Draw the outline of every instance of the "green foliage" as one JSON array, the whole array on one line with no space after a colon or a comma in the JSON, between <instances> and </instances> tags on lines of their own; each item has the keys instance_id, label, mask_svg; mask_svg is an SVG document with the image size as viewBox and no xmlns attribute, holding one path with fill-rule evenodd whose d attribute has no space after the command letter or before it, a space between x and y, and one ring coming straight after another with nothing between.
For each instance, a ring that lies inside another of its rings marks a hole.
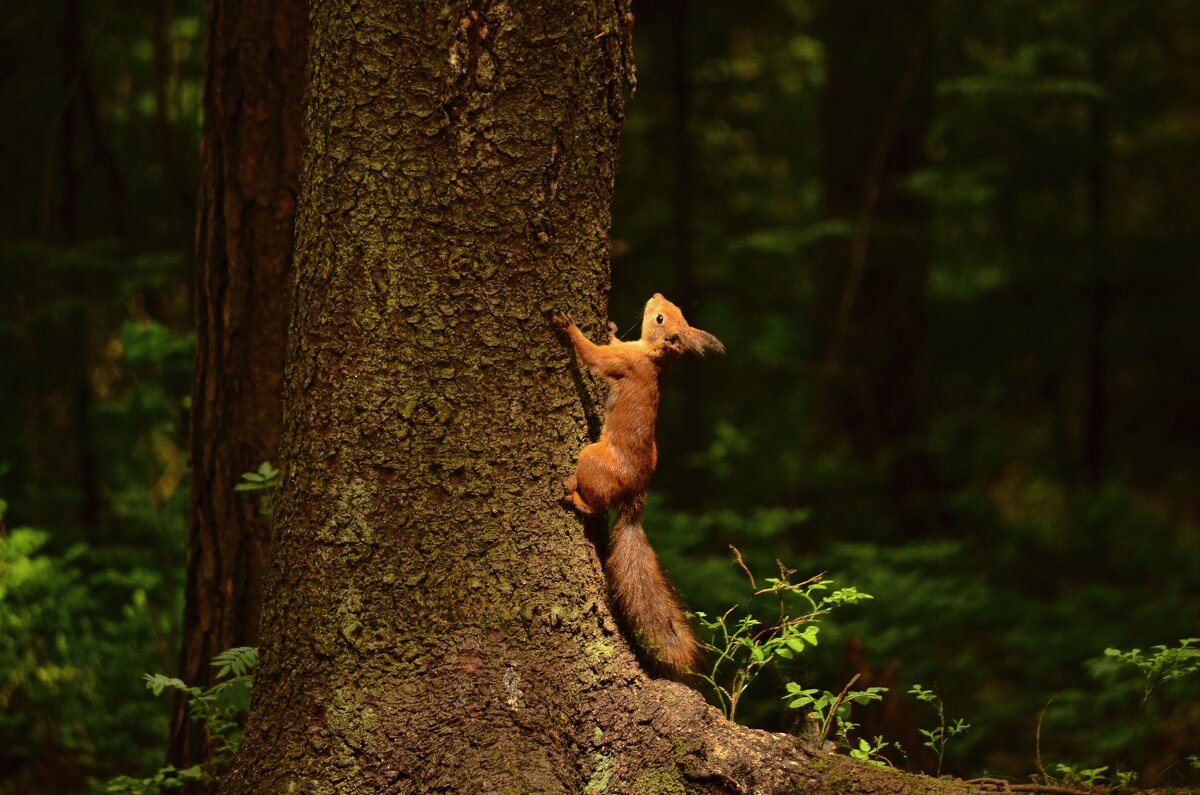
<instances>
[{"instance_id":1,"label":"green foliage","mask_svg":"<svg viewBox=\"0 0 1200 795\"><path fill-rule=\"evenodd\" d=\"M712 657L711 670L697 674L709 687L727 719L734 721L739 701L746 689L777 658L789 660L818 644L819 620L838 606L852 604L872 597L851 587L838 589L826 595L819 595L833 584L819 574L797 583L790 581L795 572L777 562L779 577L764 579L764 586L760 588L737 548L731 547L738 564L749 581L750 595L745 605L735 604L720 615L710 617L701 611L696 613L702 625L712 633L712 639L703 644ZM770 619L764 620L755 615L765 602L775 612Z\"/></svg>"},{"instance_id":2,"label":"green foliage","mask_svg":"<svg viewBox=\"0 0 1200 795\"><path fill-rule=\"evenodd\" d=\"M1098 746L1104 760L1126 764L1149 752L1158 759L1158 765L1169 770L1178 766L1181 773L1189 767L1198 769L1171 738L1190 732L1189 721L1200 703L1200 694L1190 676L1200 670L1200 639L1184 638L1176 646L1157 645L1146 651L1136 648L1126 651L1108 647L1101 656L1088 662L1089 673L1103 687L1093 698L1107 717L1105 722L1110 734L1115 734L1120 741ZM1058 771L1069 781L1091 772L1102 775L1110 766L1076 771L1073 766L1058 765ZM1136 773L1117 772L1111 778L1119 783L1122 777L1136 777Z\"/></svg>"},{"instance_id":3,"label":"green foliage","mask_svg":"<svg viewBox=\"0 0 1200 795\"><path fill-rule=\"evenodd\" d=\"M872 741L862 737L858 743L857 747L851 747L849 755L858 761L878 766L891 766L890 762L881 752L893 744L883 740L882 736L876 736Z\"/></svg>"},{"instance_id":4,"label":"green foliage","mask_svg":"<svg viewBox=\"0 0 1200 795\"><path fill-rule=\"evenodd\" d=\"M219 681L208 689L188 685L179 679L161 674L145 674L146 687L157 697L164 692L176 691L186 694L189 716L204 726L210 754L204 763L181 769L167 764L148 777L117 776L106 782L98 791L123 795L152 795L178 789L189 783L215 784L227 769L240 743L244 720L249 711L253 669L257 663L257 649L250 647L238 647L221 652L212 660L212 666L218 669L215 676Z\"/></svg>"},{"instance_id":5,"label":"green foliage","mask_svg":"<svg viewBox=\"0 0 1200 795\"><path fill-rule=\"evenodd\" d=\"M272 466L269 461L263 461L256 472L246 472L241 475L242 482L235 485L235 491L260 491L264 493L260 496L259 506L260 515L269 516L273 513L273 505L274 493L278 486L279 470Z\"/></svg>"},{"instance_id":6,"label":"green foliage","mask_svg":"<svg viewBox=\"0 0 1200 795\"><path fill-rule=\"evenodd\" d=\"M1137 773L1130 771L1117 771L1108 775L1109 765L1082 769L1072 765L1059 763L1054 767L1059 776L1046 782L1060 784L1070 787L1086 787L1090 788L1105 787L1112 789L1126 788L1134 784L1137 778Z\"/></svg>"},{"instance_id":7,"label":"green foliage","mask_svg":"<svg viewBox=\"0 0 1200 795\"><path fill-rule=\"evenodd\" d=\"M807 717L816 722L817 728L816 740L818 747L822 747L828 737L835 736L845 747L849 747L851 755L863 761L874 761L882 749L890 744L877 737L872 744L863 737L855 748L849 735L860 726L851 720L852 705L861 705L880 700L888 688L882 687L869 687L862 691L850 690L859 675L855 675L838 694L813 688L803 689L793 681L786 684L788 708L808 708Z\"/></svg>"},{"instance_id":8,"label":"green foliage","mask_svg":"<svg viewBox=\"0 0 1200 795\"><path fill-rule=\"evenodd\" d=\"M1162 685L1200 670L1200 649L1195 646L1200 640L1196 638L1181 639L1177 647L1159 645L1152 647L1151 653L1145 653L1136 648L1126 652L1113 648L1104 649L1105 658L1111 658L1113 663L1119 666L1133 665L1140 670L1145 680L1141 706L1144 708L1156 690ZM1098 664L1093 667L1093 672L1102 676L1106 674L1108 666Z\"/></svg>"},{"instance_id":9,"label":"green foliage","mask_svg":"<svg viewBox=\"0 0 1200 795\"><path fill-rule=\"evenodd\" d=\"M0 537L0 742L17 768L37 765L41 760L66 757L86 769L102 769L112 759L124 759L139 765L161 757L158 746L166 732L166 716L158 709L140 702L128 682L127 666L138 660L159 664L163 627L149 598L162 586L156 573L142 568L93 570L87 565L93 551L78 543L59 556L48 552L49 533L28 528L15 528Z\"/></svg>"},{"instance_id":10,"label":"green foliage","mask_svg":"<svg viewBox=\"0 0 1200 795\"><path fill-rule=\"evenodd\" d=\"M971 726L961 718L955 719L952 723L947 724L944 712L944 705L941 698L932 690L927 689L919 684L914 684L908 693L914 696L918 701L932 705L936 712L938 723L933 729L919 729L920 733L926 738L924 745L934 752L937 758L937 769L936 774L940 776L947 742L951 739L970 730Z\"/></svg>"},{"instance_id":11,"label":"green foliage","mask_svg":"<svg viewBox=\"0 0 1200 795\"><path fill-rule=\"evenodd\" d=\"M180 789L189 784L203 784L209 780L200 764L181 769L170 764L160 768L152 775L140 778L121 776L115 777L104 783L103 787L97 789L98 792L111 793L122 795L154 795Z\"/></svg>"},{"instance_id":12,"label":"green foliage","mask_svg":"<svg viewBox=\"0 0 1200 795\"><path fill-rule=\"evenodd\" d=\"M108 776L114 769L149 770L161 763L169 716L161 706L141 700L134 672L176 664L184 579L187 466L184 442L194 336L146 311L175 306L179 254L144 253L106 241L72 248L37 245L0 246L0 342L10 353L3 366L26 389L0 393L0 410L15 421L0 436L0 472L17 526L2 540L4 594L0 601L0 619L5 625L0 664L4 700L0 715L0 742L5 746L6 785L21 793L80 791L89 776Z\"/></svg>"}]
</instances>

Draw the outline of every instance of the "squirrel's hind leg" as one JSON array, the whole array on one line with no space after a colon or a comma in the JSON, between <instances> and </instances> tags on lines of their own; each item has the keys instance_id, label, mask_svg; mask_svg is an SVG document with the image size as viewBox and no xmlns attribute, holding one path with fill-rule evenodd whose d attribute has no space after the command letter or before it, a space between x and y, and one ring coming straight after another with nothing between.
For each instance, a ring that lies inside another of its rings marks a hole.
<instances>
[{"instance_id":1,"label":"squirrel's hind leg","mask_svg":"<svg viewBox=\"0 0 1200 795\"><path fill-rule=\"evenodd\" d=\"M564 479L563 484L567 491L563 501L571 505L582 514L586 516L591 516L596 513L595 509L586 502L579 493L577 477L573 475Z\"/></svg>"}]
</instances>

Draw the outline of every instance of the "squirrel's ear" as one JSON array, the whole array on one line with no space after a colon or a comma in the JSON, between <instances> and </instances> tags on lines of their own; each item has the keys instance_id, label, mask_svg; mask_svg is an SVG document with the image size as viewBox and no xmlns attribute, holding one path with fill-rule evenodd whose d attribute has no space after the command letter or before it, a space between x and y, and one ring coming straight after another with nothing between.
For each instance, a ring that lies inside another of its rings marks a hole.
<instances>
[{"instance_id":1,"label":"squirrel's ear","mask_svg":"<svg viewBox=\"0 0 1200 795\"><path fill-rule=\"evenodd\" d=\"M713 335L705 331L695 328L689 328L684 337L688 349L696 354L701 355L710 350L720 353L725 353L725 346Z\"/></svg>"}]
</instances>

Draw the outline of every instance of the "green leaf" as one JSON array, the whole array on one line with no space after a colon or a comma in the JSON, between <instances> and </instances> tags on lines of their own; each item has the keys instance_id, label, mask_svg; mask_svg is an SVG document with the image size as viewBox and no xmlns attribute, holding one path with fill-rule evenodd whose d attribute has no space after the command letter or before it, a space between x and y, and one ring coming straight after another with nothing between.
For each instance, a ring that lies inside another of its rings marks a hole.
<instances>
[{"instance_id":1,"label":"green leaf","mask_svg":"<svg viewBox=\"0 0 1200 795\"><path fill-rule=\"evenodd\" d=\"M183 692L192 692L194 688L191 688L180 679L172 677L168 677L162 674L145 674L143 678L146 680L146 687L156 696L161 695L164 690L169 688Z\"/></svg>"}]
</instances>

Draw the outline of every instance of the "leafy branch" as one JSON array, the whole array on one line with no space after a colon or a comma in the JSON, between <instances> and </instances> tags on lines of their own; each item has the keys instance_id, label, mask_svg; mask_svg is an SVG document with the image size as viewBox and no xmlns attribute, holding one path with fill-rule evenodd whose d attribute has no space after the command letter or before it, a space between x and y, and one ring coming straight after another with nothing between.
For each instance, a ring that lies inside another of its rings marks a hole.
<instances>
[{"instance_id":1,"label":"leafy branch","mask_svg":"<svg viewBox=\"0 0 1200 795\"><path fill-rule=\"evenodd\" d=\"M919 729L920 733L926 738L924 745L932 750L937 755L938 763L936 775L941 776L945 747L949 739L970 730L971 726L960 718L948 725L946 721L943 702L934 690L930 690L917 683L908 692L920 701L931 704L935 709L938 719L938 726L934 729Z\"/></svg>"},{"instance_id":2,"label":"leafy branch","mask_svg":"<svg viewBox=\"0 0 1200 795\"><path fill-rule=\"evenodd\" d=\"M703 644L713 661L708 672L698 672L697 676L709 685L726 718L734 721L739 702L744 692L763 670L778 658L788 660L818 645L819 620L838 606L873 598L850 587L826 593L834 581L824 580L824 572L798 582L792 582L795 572L777 561L778 576L764 579L761 587L747 566L739 550L731 545L735 560L749 581L750 595L746 605L734 604L722 615L710 617L702 612L695 615L712 634L712 640ZM772 603L774 618L761 620L752 609L765 601Z\"/></svg>"},{"instance_id":3,"label":"leafy branch","mask_svg":"<svg viewBox=\"0 0 1200 795\"><path fill-rule=\"evenodd\" d=\"M177 790L188 784L210 784L218 780L227 768L240 744L243 721L249 710L249 699L253 681L252 672L258 660L257 648L237 647L219 653L210 664L218 669L215 676L219 681L210 688L189 685L177 678L158 673L144 675L146 686L156 697L167 691L178 691L187 695L189 718L204 725L210 753L209 758L202 763L181 769L168 764L146 778L119 776L105 782L103 792L115 795L154 795L169 790Z\"/></svg>"}]
</instances>

